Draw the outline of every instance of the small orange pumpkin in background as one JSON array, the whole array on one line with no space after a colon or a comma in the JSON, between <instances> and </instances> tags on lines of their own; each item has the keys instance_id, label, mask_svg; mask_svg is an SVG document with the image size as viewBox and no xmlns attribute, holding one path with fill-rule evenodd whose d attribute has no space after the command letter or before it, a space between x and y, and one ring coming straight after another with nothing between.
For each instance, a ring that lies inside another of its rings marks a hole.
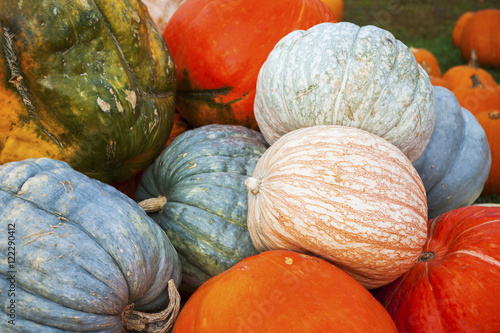
<instances>
[{"instance_id":1,"label":"small orange pumpkin in background","mask_svg":"<svg viewBox=\"0 0 500 333\"><path fill-rule=\"evenodd\" d=\"M470 60L471 54L471 50L475 50L477 54L477 60L478 64L486 66L500 67L500 38L499 34L500 28L500 9L485 9L470 13L463 14L459 19L453 32L453 41L460 49L464 59Z\"/></svg>"},{"instance_id":2,"label":"small orange pumpkin in background","mask_svg":"<svg viewBox=\"0 0 500 333\"><path fill-rule=\"evenodd\" d=\"M386 333L397 332L395 324L381 304L364 288L344 272L322 259L295 252L278 250L264 252L244 259L231 268L213 277L198 288L189 298L178 316L173 328L173 333L220 333L253 332L280 333L296 332L309 333L342 332L359 332Z\"/></svg>"},{"instance_id":3,"label":"small orange pumpkin in background","mask_svg":"<svg viewBox=\"0 0 500 333\"><path fill-rule=\"evenodd\" d=\"M453 45L457 46L458 47L460 43L461 37L462 39L462 34L466 25L466 24L470 18L474 15L474 12L464 12L457 20L453 29L452 34L452 39Z\"/></svg>"},{"instance_id":4,"label":"small orange pumpkin in background","mask_svg":"<svg viewBox=\"0 0 500 333\"><path fill-rule=\"evenodd\" d=\"M484 86L478 76L475 74L470 77L473 82L472 86L464 87L466 86L458 87L452 91L455 95L461 106L468 110L475 115L482 111L495 110L500 110L500 88L496 86Z\"/></svg>"},{"instance_id":5,"label":"small orange pumpkin in background","mask_svg":"<svg viewBox=\"0 0 500 333\"><path fill-rule=\"evenodd\" d=\"M500 195L500 108L497 110L484 111L477 114L476 118L483 128L485 132L490 147L492 160L491 165L490 173L483 189L482 195Z\"/></svg>"},{"instance_id":6,"label":"small orange pumpkin in background","mask_svg":"<svg viewBox=\"0 0 500 333\"><path fill-rule=\"evenodd\" d=\"M409 49L415 57L418 63L420 64L430 77L441 77L442 75L439 63L437 59L434 54L427 50L428 49L411 47Z\"/></svg>"},{"instance_id":7,"label":"small orange pumpkin in background","mask_svg":"<svg viewBox=\"0 0 500 333\"><path fill-rule=\"evenodd\" d=\"M471 78L475 73L480 80L483 86L492 86L496 88L497 84L493 76L486 70L478 66L476 54L473 49L471 52L471 58L468 64L464 65L460 65L454 66L449 69L443 74L443 78L448 84L448 89L452 91L459 87L464 86L466 87L474 85Z\"/></svg>"}]
</instances>

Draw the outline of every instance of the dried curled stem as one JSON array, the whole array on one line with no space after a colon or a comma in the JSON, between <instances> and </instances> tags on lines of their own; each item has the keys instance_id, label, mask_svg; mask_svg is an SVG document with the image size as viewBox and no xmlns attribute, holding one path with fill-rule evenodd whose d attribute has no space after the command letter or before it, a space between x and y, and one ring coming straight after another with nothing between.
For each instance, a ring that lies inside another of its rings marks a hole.
<instances>
[{"instance_id":1,"label":"dried curled stem","mask_svg":"<svg viewBox=\"0 0 500 333\"><path fill-rule=\"evenodd\" d=\"M124 328L128 331L130 331L164 333L171 329L178 315L180 308L180 296L173 280L171 278L168 282L169 306L159 313L147 313L133 310L134 304L131 304L126 307L122 314L122 320Z\"/></svg>"},{"instance_id":2,"label":"dried curled stem","mask_svg":"<svg viewBox=\"0 0 500 333\"><path fill-rule=\"evenodd\" d=\"M149 213L162 212L163 208L167 201L166 197L165 197L161 195L159 197L146 199L138 203L139 206L147 213Z\"/></svg>"}]
</instances>

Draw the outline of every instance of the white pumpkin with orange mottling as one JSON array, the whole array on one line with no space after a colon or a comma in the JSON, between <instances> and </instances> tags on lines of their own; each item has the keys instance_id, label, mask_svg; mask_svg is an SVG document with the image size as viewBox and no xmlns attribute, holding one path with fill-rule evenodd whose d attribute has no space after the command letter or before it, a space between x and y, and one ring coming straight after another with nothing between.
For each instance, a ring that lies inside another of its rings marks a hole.
<instances>
[{"instance_id":1,"label":"white pumpkin with orange mottling","mask_svg":"<svg viewBox=\"0 0 500 333\"><path fill-rule=\"evenodd\" d=\"M254 106L255 116L260 130L271 145L280 137L294 129L318 125L341 125L359 128L375 134L387 140L399 148L413 162L420 156L429 143L434 126L436 116L434 91L428 75L418 63L408 47L394 37L389 31L373 26L360 26L347 22L321 23L307 30L297 30L290 33L278 42L260 69L257 81Z\"/></svg>"},{"instance_id":2,"label":"white pumpkin with orange mottling","mask_svg":"<svg viewBox=\"0 0 500 333\"><path fill-rule=\"evenodd\" d=\"M313 254L326 259L345 271L367 288L375 288L389 283L410 269L420 255L427 236L427 205L425 188L417 172L407 157L396 147L387 141L371 133L355 128L333 125L322 125L295 130L284 135L269 148L258 161L253 174L245 183L249 191L248 226L253 243L259 251L285 249Z\"/></svg>"}]
</instances>

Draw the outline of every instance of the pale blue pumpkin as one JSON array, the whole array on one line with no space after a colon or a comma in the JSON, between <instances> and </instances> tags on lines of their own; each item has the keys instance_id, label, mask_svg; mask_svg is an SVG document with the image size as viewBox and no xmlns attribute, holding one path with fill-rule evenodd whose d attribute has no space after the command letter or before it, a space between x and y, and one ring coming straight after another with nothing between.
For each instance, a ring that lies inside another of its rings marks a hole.
<instances>
[{"instance_id":1,"label":"pale blue pumpkin","mask_svg":"<svg viewBox=\"0 0 500 333\"><path fill-rule=\"evenodd\" d=\"M181 280L180 261L166 234L135 202L111 186L90 178L76 171L64 162L41 158L9 163L0 166L0 219L2 234L0 238L0 314L0 332L124 332L122 313L133 302L135 311L150 311L163 310L169 302L168 282L171 278L179 287ZM15 306L12 310L13 299Z\"/></svg>"},{"instance_id":2,"label":"pale blue pumpkin","mask_svg":"<svg viewBox=\"0 0 500 333\"><path fill-rule=\"evenodd\" d=\"M453 209L470 205L479 197L489 174L491 163L491 152L483 129L471 112L461 107L454 94L444 87L434 86L436 102L436 123L430 141L425 151L413 164L423 181L427 194L429 218L433 218Z\"/></svg>"}]
</instances>

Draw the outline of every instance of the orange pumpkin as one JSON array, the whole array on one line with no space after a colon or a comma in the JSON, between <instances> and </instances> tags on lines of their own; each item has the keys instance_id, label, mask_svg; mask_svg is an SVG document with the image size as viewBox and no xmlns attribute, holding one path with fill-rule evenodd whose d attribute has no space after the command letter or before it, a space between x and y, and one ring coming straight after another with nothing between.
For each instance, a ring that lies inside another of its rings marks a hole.
<instances>
[{"instance_id":1,"label":"orange pumpkin","mask_svg":"<svg viewBox=\"0 0 500 333\"><path fill-rule=\"evenodd\" d=\"M439 77L443 76L437 58L429 51L423 48L409 47L410 50L415 57L417 61L423 68L427 72L429 76Z\"/></svg>"},{"instance_id":2,"label":"orange pumpkin","mask_svg":"<svg viewBox=\"0 0 500 333\"><path fill-rule=\"evenodd\" d=\"M466 15L460 24L463 27L458 27L456 33L457 43L465 60L470 60L471 50L476 50L478 64L488 66L500 67L500 38L499 34L500 28L500 9L486 9L475 12L471 15Z\"/></svg>"},{"instance_id":3,"label":"orange pumpkin","mask_svg":"<svg viewBox=\"0 0 500 333\"><path fill-rule=\"evenodd\" d=\"M490 146L492 160L491 165L490 173L483 189L482 195L500 195L500 109L497 111L487 111L481 112L476 115L476 118L483 128L486 134L487 139Z\"/></svg>"},{"instance_id":4,"label":"orange pumpkin","mask_svg":"<svg viewBox=\"0 0 500 333\"><path fill-rule=\"evenodd\" d=\"M497 86L484 86L478 76L474 74L471 78L473 82L473 85L468 87L458 87L452 91L455 95L461 106L468 110L475 115L482 111L495 110L500 110L500 88Z\"/></svg>"},{"instance_id":5,"label":"orange pumpkin","mask_svg":"<svg viewBox=\"0 0 500 333\"><path fill-rule=\"evenodd\" d=\"M432 85L437 86L439 86L447 88L449 91L449 85L447 81L442 77L430 76L430 80Z\"/></svg>"},{"instance_id":6,"label":"orange pumpkin","mask_svg":"<svg viewBox=\"0 0 500 333\"><path fill-rule=\"evenodd\" d=\"M257 78L260 68L277 42L286 35L295 30L308 28L323 22L335 22L335 17L325 4L319 0L306 1L300 0L253 0L249 1L231 0L190 0L181 5L170 19L163 33L175 61L177 72L176 107L185 119L194 127L212 124L231 124L247 126L254 129L258 129L253 110Z\"/></svg>"},{"instance_id":7,"label":"orange pumpkin","mask_svg":"<svg viewBox=\"0 0 500 333\"><path fill-rule=\"evenodd\" d=\"M448 89L452 91L457 88L463 86L472 86L473 84L471 77L475 74L480 79L481 83L485 86L497 86L496 81L490 73L484 69L479 67L477 63L476 56L474 51L472 50L471 59L467 65L458 65L450 68L443 74L443 78L449 85Z\"/></svg>"},{"instance_id":8,"label":"orange pumpkin","mask_svg":"<svg viewBox=\"0 0 500 333\"><path fill-rule=\"evenodd\" d=\"M343 20L344 9L344 5L343 0L320 0L328 6L334 15L337 21L339 22Z\"/></svg>"},{"instance_id":9,"label":"orange pumpkin","mask_svg":"<svg viewBox=\"0 0 500 333\"><path fill-rule=\"evenodd\" d=\"M289 251L267 251L243 260L231 268L207 281L192 294L178 316L173 328L173 333L217 333L250 332L282 333L295 332L309 333L342 332L359 332L386 333L397 332L395 325L385 309L369 292L341 270L321 259L307 255Z\"/></svg>"},{"instance_id":10,"label":"orange pumpkin","mask_svg":"<svg viewBox=\"0 0 500 333\"><path fill-rule=\"evenodd\" d=\"M452 32L452 41L454 45L458 47L465 27L470 18L474 15L474 12L465 12L460 16L456 22Z\"/></svg>"}]
</instances>

